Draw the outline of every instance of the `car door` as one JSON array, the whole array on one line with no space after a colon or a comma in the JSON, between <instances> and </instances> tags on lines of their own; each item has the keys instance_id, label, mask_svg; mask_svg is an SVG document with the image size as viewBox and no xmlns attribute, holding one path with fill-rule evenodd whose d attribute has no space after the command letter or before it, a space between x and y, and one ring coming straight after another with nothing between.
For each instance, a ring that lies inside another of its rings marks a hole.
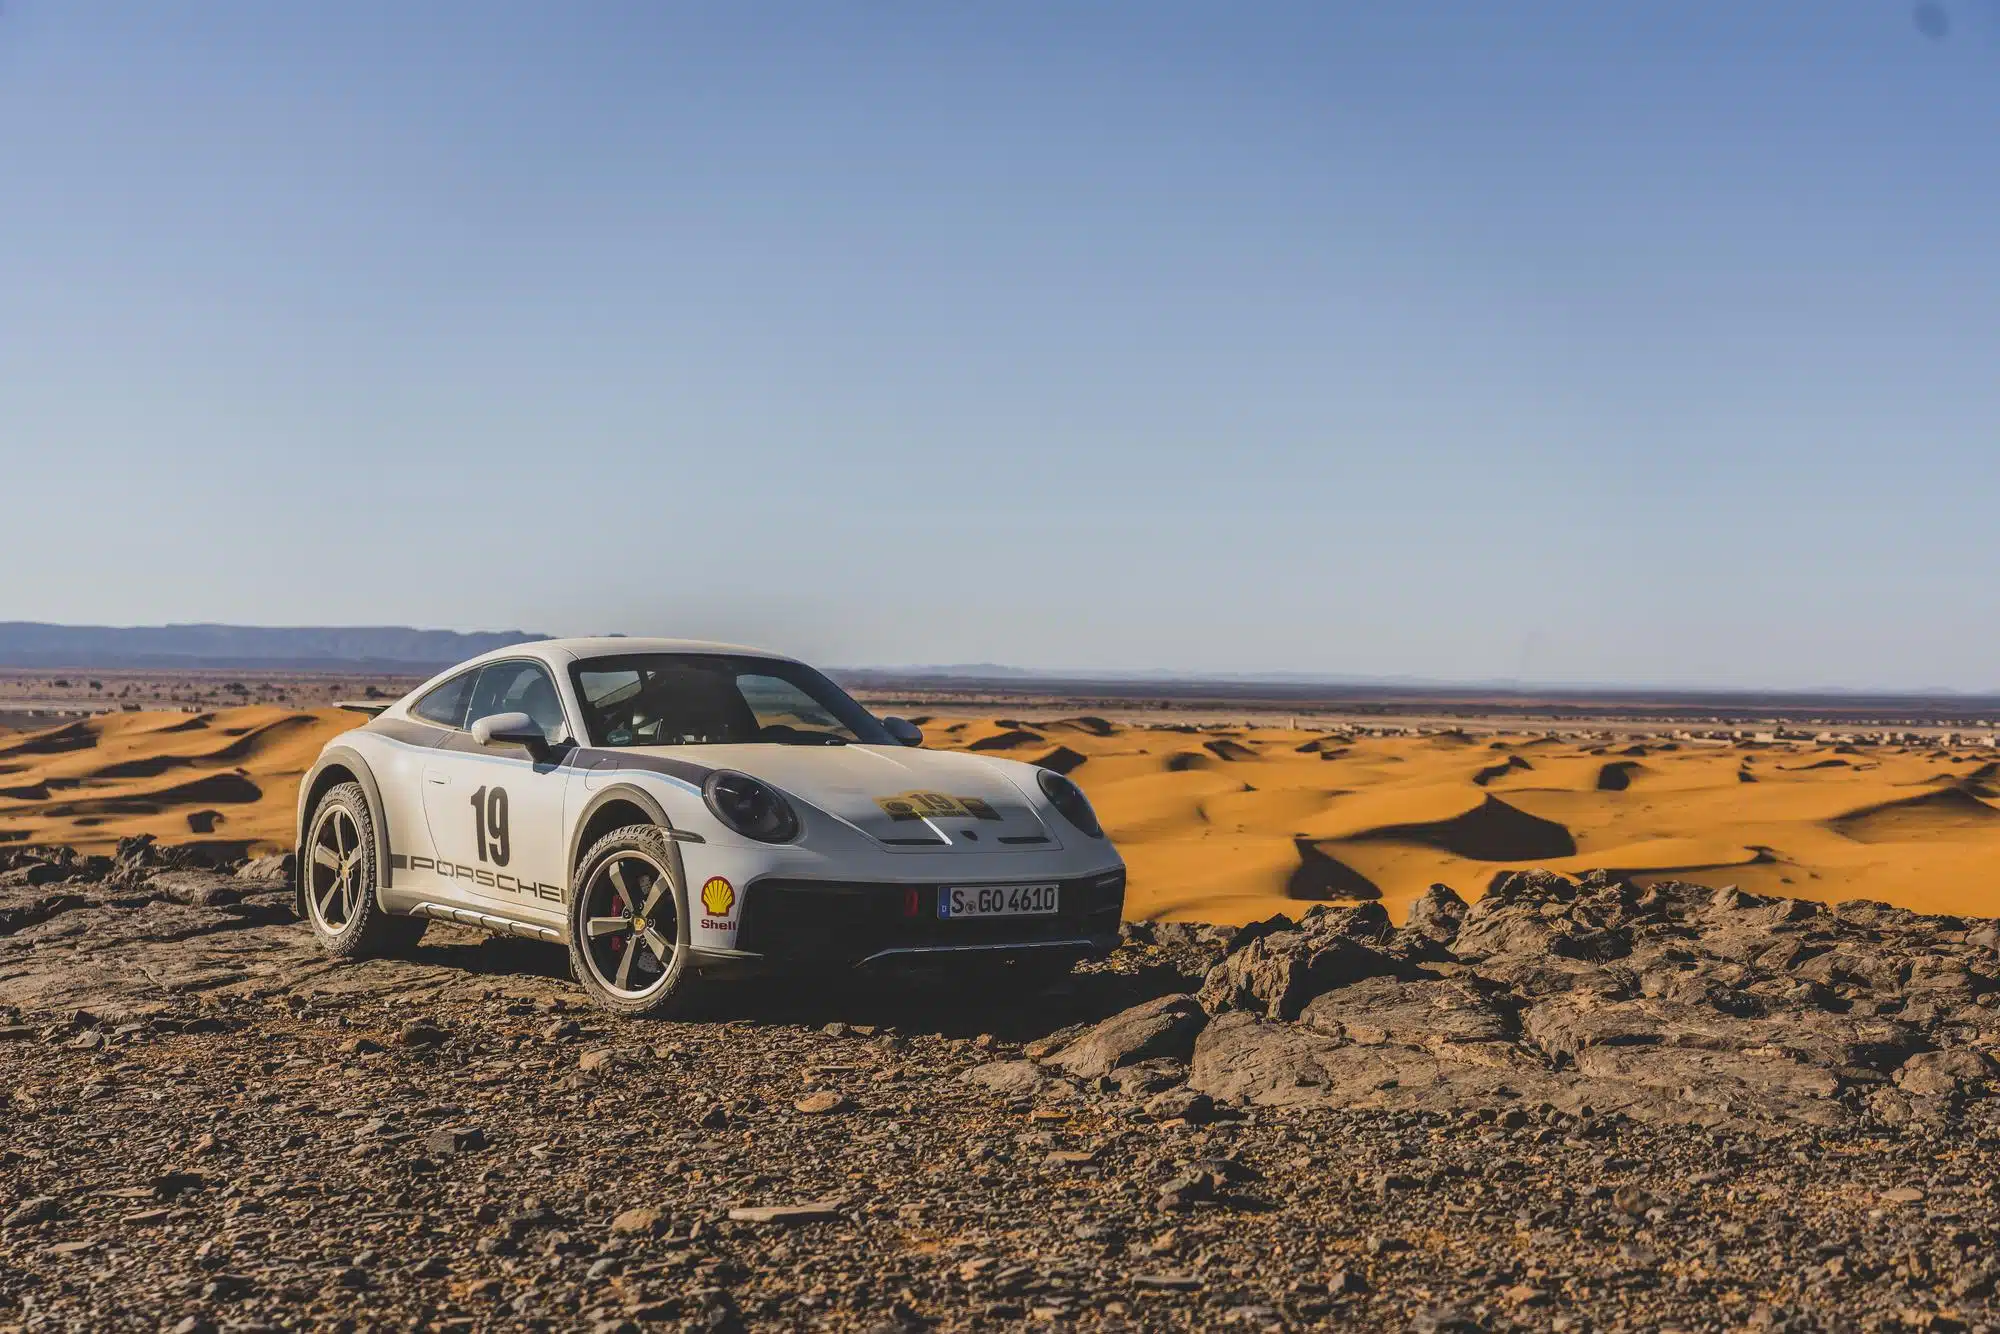
<instances>
[{"instance_id":1,"label":"car door","mask_svg":"<svg viewBox=\"0 0 2000 1334\"><path fill-rule=\"evenodd\" d=\"M438 851L432 842L424 806L425 774L434 770L438 740L461 728L477 669L459 673L431 689L409 708L409 720L374 724L386 739L375 773L390 845L391 896L399 909L437 898L439 889L455 894L456 883L437 874Z\"/></svg>"},{"instance_id":2,"label":"car door","mask_svg":"<svg viewBox=\"0 0 2000 1334\"><path fill-rule=\"evenodd\" d=\"M549 669L533 659L508 659L483 666L473 686L463 728L444 739L428 759L423 785L426 822L438 851L439 871L472 899L513 910L510 915L545 921L560 921L567 881L563 818L566 789L574 773L560 762L560 748L574 735ZM525 746L511 744L479 745L469 731L479 719L508 712L526 713L541 727L552 748L538 756Z\"/></svg>"}]
</instances>

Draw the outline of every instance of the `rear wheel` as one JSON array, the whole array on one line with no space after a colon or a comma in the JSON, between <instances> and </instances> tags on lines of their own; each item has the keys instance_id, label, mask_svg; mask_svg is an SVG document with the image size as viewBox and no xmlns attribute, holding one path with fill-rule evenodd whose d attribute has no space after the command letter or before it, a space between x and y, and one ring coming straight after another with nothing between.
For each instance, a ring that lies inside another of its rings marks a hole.
<instances>
[{"instance_id":1,"label":"rear wheel","mask_svg":"<svg viewBox=\"0 0 2000 1334\"><path fill-rule=\"evenodd\" d=\"M648 1018L665 1016L686 994L690 977L685 891L679 882L672 845L664 830L652 825L633 825L612 831L591 847L578 869L570 908L569 945L573 974L600 1007L628 1017Z\"/></svg>"},{"instance_id":2,"label":"rear wheel","mask_svg":"<svg viewBox=\"0 0 2000 1334\"><path fill-rule=\"evenodd\" d=\"M315 810L306 843L305 860L300 872L305 880L307 918L321 947L337 957L360 958L402 953L414 947L426 924L424 920L391 915L380 907L375 893L379 882L372 814L363 789L357 783L343 783L327 791Z\"/></svg>"}]
</instances>

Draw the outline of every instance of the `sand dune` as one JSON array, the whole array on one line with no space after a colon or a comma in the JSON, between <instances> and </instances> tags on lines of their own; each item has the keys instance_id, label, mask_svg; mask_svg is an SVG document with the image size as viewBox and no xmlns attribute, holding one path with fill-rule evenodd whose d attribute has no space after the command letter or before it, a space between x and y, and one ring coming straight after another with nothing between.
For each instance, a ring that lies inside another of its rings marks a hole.
<instances>
[{"instance_id":1,"label":"sand dune","mask_svg":"<svg viewBox=\"0 0 2000 1334\"><path fill-rule=\"evenodd\" d=\"M1844 836L1862 843L1876 844L1977 834L2000 826L2000 811L1955 783L1919 795L1899 798L1849 813L1831 822L1831 827Z\"/></svg>"},{"instance_id":2,"label":"sand dune","mask_svg":"<svg viewBox=\"0 0 2000 1334\"><path fill-rule=\"evenodd\" d=\"M1583 744L1546 737L1364 737L1257 728L1136 727L1083 716L1047 720L926 718L927 745L1029 760L1068 773L1085 788L1131 865L1131 915L1241 922L1298 910L1302 900L1381 900L1395 916L1433 881L1475 897L1498 872L1540 865L1573 874L1603 868L1640 879L1669 877L1827 901L1872 897L1929 911L2000 913L2000 759L1989 753L1858 747ZM289 843L298 778L326 740L360 721L351 713L258 707L199 714L112 714L34 733L0 734L0 841L62 842L101 852L129 833L151 833L165 841L267 849Z\"/></svg>"},{"instance_id":3,"label":"sand dune","mask_svg":"<svg viewBox=\"0 0 2000 1334\"><path fill-rule=\"evenodd\" d=\"M66 843L93 851L105 851L121 837L144 832L171 843L209 843L232 849L289 846L298 781L327 739L361 722L357 715L336 710L300 711L258 706L195 714L113 713L38 732L0 738L0 841Z\"/></svg>"},{"instance_id":4,"label":"sand dune","mask_svg":"<svg viewBox=\"0 0 2000 1334\"><path fill-rule=\"evenodd\" d=\"M966 749L977 751L1008 751L1042 743L1047 739L1040 734L1019 728L1008 728L979 738L967 744Z\"/></svg>"},{"instance_id":5,"label":"sand dune","mask_svg":"<svg viewBox=\"0 0 2000 1334\"><path fill-rule=\"evenodd\" d=\"M1059 746L1035 758L1031 762L1037 766L1061 774L1067 774L1084 763L1088 757L1082 753L1065 746Z\"/></svg>"},{"instance_id":6,"label":"sand dune","mask_svg":"<svg viewBox=\"0 0 2000 1334\"><path fill-rule=\"evenodd\" d=\"M1395 914L1433 881L1474 897L1501 871L1541 865L1573 874L1600 867L1641 880L1668 877L1822 900L1871 897L1928 911L2000 913L2000 761L1988 753L1798 745L1586 744L1541 736L1373 738L1276 730L1116 727L1064 739L1069 775L1085 788L1131 865L1131 914L1242 922L1297 908L1301 899L1379 899ZM952 748L999 730L991 723L933 721L930 744ZM1059 725L1020 719L1011 725L1047 735Z\"/></svg>"},{"instance_id":7,"label":"sand dune","mask_svg":"<svg viewBox=\"0 0 2000 1334\"><path fill-rule=\"evenodd\" d=\"M1086 715L1056 720L1045 725L1045 731L1073 731L1099 737L1107 737L1115 734L1118 729L1113 723L1101 717Z\"/></svg>"}]
</instances>

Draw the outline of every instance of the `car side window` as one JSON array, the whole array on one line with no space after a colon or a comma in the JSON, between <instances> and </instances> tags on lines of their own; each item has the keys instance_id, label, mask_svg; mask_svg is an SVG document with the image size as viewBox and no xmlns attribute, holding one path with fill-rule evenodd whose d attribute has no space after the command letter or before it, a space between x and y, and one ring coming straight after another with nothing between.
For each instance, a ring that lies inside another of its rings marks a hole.
<instances>
[{"instance_id":1,"label":"car side window","mask_svg":"<svg viewBox=\"0 0 2000 1334\"><path fill-rule=\"evenodd\" d=\"M600 745L629 746L642 743L635 722L634 705L643 688L643 679L638 671L631 669L579 670L576 677L586 717L590 722L594 740Z\"/></svg>"},{"instance_id":2,"label":"car side window","mask_svg":"<svg viewBox=\"0 0 2000 1334\"><path fill-rule=\"evenodd\" d=\"M454 728L463 726L468 697L475 674L467 671L427 692L412 708L411 712L419 718Z\"/></svg>"},{"instance_id":3,"label":"car side window","mask_svg":"<svg viewBox=\"0 0 2000 1334\"><path fill-rule=\"evenodd\" d=\"M467 728L482 718L509 712L526 713L553 743L566 733L565 718L559 696L550 674L537 663L525 661L507 661L488 665L479 672L465 724Z\"/></svg>"}]
</instances>

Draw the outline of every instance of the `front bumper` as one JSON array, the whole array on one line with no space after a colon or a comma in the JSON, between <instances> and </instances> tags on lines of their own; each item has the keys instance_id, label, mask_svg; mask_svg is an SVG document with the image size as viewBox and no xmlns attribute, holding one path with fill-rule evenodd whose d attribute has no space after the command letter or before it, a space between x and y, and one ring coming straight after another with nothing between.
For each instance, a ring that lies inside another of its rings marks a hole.
<instances>
[{"instance_id":1,"label":"front bumper","mask_svg":"<svg viewBox=\"0 0 2000 1334\"><path fill-rule=\"evenodd\" d=\"M776 964L851 965L915 962L956 954L1001 955L1067 951L1079 956L1107 953L1118 944L1126 873L1121 869L1058 880L1058 912L1049 916L940 919L936 911L939 889L962 881L916 884L767 878L746 887L734 957Z\"/></svg>"}]
</instances>

